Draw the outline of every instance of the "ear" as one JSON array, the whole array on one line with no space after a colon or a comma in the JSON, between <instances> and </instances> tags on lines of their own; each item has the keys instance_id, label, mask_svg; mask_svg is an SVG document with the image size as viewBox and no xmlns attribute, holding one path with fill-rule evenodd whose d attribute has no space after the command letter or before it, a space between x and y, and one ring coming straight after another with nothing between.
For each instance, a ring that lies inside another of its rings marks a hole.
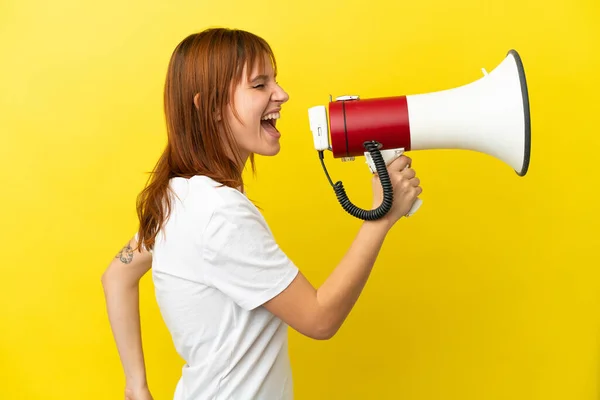
<instances>
[{"instance_id":1,"label":"ear","mask_svg":"<svg viewBox=\"0 0 600 400\"><path fill-rule=\"evenodd\" d=\"M199 110L200 93L197 93L194 97L194 104L197 110ZM220 113L216 113L216 117L217 121L221 121L221 117Z\"/></svg>"}]
</instances>

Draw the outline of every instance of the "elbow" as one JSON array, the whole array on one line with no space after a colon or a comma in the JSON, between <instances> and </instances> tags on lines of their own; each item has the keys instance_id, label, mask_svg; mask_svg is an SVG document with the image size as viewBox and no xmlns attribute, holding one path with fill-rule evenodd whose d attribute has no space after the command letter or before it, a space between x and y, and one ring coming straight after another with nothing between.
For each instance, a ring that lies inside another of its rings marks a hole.
<instances>
[{"instance_id":1,"label":"elbow","mask_svg":"<svg viewBox=\"0 0 600 400\"><path fill-rule=\"evenodd\" d=\"M110 270L110 268L107 268L102 274L100 278L101 283L104 288L105 288L110 285L110 283L112 280L112 274Z\"/></svg>"},{"instance_id":2,"label":"elbow","mask_svg":"<svg viewBox=\"0 0 600 400\"><path fill-rule=\"evenodd\" d=\"M102 274L100 280L102 285L105 290L127 290L136 289L139 285L142 275L140 275L138 271L133 271L126 268L120 267L122 266L110 264Z\"/></svg>"},{"instance_id":3,"label":"elbow","mask_svg":"<svg viewBox=\"0 0 600 400\"><path fill-rule=\"evenodd\" d=\"M116 269L113 265L109 265L102 274L100 279L101 283L104 288L115 286L115 284L121 285L122 284L128 284L129 282L128 276L121 271L117 267Z\"/></svg>"},{"instance_id":4,"label":"elbow","mask_svg":"<svg viewBox=\"0 0 600 400\"><path fill-rule=\"evenodd\" d=\"M102 288L106 296L113 295L116 293L124 293L136 288L135 287L136 283L126 276L119 271L108 268L101 276L100 280Z\"/></svg>"},{"instance_id":5,"label":"elbow","mask_svg":"<svg viewBox=\"0 0 600 400\"><path fill-rule=\"evenodd\" d=\"M314 339L323 341L332 339L338 332L340 327L336 324L331 321L324 320L317 324L315 329L310 336Z\"/></svg>"},{"instance_id":6,"label":"elbow","mask_svg":"<svg viewBox=\"0 0 600 400\"><path fill-rule=\"evenodd\" d=\"M316 332L310 337L313 339L321 341L324 341L332 339L334 337L335 333L334 331L318 331L320 332Z\"/></svg>"},{"instance_id":7,"label":"elbow","mask_svg":"<svg viewBox=\"0 0 600 400\"><path fill-rule=\"evenodd\" d=\"M100 278L102 285L105 286L115 279L114 276L117 272L114 267L112 263L110 263L103 272Z\"/></svg>"},{"instance_id":8,"label":"elbow","mask_svg":"<svg viewBox=\"0 0 600 400\"><path fill-rule=\"evenodd\" d=\"M338 331L339 327L323 318L318 318L314 317L309 321L305 321L305 323L296 323L292 322L291 326L295 331L308 338L321 341L332 339Z\"/></svg>"}]
</instances>

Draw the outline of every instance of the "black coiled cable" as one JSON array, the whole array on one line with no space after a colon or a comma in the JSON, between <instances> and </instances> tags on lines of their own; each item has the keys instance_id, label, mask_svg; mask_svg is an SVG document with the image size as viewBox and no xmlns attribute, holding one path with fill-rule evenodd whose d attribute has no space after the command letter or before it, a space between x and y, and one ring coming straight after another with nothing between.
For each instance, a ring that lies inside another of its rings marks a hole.
<instances>
[{"instance_id":1,"label":"black coiled cable","mask_svg":"<svg viewBox=\"0 0 600 400\"><path fill-rule=\"evenodd\" d=\"M376 168L383 190L383 199L382 204L375 209L367 210L360 208L355 205L349 200L342 182L339 181L334 184L329 176L323 160L323 151L319 152L321 162L328 179L333 188L339 202L344 210L354 217L364 220L376 220L382 218L391 208L393 204L393 189L390 178L388 173L386 164L379 150L378 143L374 141L364 143L365 149L370 153Z\"/></svg>"}]
</instances>

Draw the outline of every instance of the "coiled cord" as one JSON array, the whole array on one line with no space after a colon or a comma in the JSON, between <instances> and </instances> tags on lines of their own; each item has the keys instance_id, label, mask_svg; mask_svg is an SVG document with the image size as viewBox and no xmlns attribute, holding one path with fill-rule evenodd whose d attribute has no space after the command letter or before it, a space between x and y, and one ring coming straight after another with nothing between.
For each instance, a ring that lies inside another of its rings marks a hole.
<instances>
[{"instance_id":1,"label":"coiled cord","mask_svg":"<svg viewBox=\"0 0 600 400\"><path fill-rule=\"evenodd\" d=\"M329 176L323 160L323 151L319 151L319 156L326 175L330 183L333 188L339 202L344 210L354 217L364 220L376 220L382 218L391 208L393 204L393 189L390 178L388 173L386 164L378 148L378 143L374 141L364 142L364 146L371 155L377 171L383 190L383 201L376 209L368 210L363 209L353 204L348 197L342 182L339 181L334 184Z\"/></svg>"}]
</instances>

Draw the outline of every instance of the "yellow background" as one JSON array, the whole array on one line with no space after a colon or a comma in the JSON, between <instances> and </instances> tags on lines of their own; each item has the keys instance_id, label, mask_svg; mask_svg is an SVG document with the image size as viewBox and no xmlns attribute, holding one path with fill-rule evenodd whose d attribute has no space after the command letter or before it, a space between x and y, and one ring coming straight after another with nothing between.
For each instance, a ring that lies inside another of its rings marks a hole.
<instances>
[{"instance_id":1,"label":"yellow background","mask_svg":"<svg viewBox=\"0 0 600 400\"><path fill-rule=\"evenodd\" d=\"M249 194L261 206L281 246L316 286L323 281L349 246L360 222L342 212L325 178L308 130L307 107L326 103L329 95L360 94L363 98L434 91L469 83L499 64L512 47L523 57L530 91L533 137L531 172L522 179L500 161L480 153L454 151L413 151L414 166L422 180L424 205L414 217L403 221L390 233L368 286L344 327L332 341L320 342L289 333L297 399L512 400L597 400L600 355L597 337L600 283L598 194L600 10L597 0L556 1L526 0L492 1L304 1L300 2L194 1L2 1L0 5L0 146L2 277L0 281L0 399L122 399L123 377L105 312L100 276L107 264L136 229L135 200L165 143L161 96L167 62L174 46L187 34L212 26L239 27L262 35L273 45L280 67L279 81L291 95L280 122L283 150L275 159L258 158L258 178L249 177ZM181 366L155 304L149 274L142 282L142 325L150 388L157 400L170 399ZM327 164L334 179L343 181L353 202L370 206L369 175L362 159L347 164L327 156Z\"/></svg>"}]
</instances>

